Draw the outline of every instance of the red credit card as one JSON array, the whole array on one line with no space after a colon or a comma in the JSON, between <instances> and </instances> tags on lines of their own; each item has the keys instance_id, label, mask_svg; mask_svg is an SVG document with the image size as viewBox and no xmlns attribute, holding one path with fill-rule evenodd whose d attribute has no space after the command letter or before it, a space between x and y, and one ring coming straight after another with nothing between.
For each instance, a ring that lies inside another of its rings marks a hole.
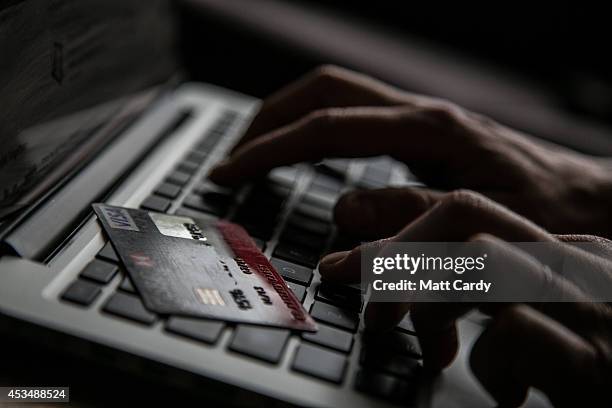
<instances>
[{"instance_id":1,"label":"red credit card","mask_svg":"<svg viewBox=\"0 0 612 408\"><path fill-rule=\"evenodd\" d=\"M151 311L162 314L180 315L285 328L303 331L317 331L316 324L284 281L261 252L246 231L238 225L222 220L193 218L97 204L93 204L93 208L143 300L144 305Z\"/></svg>"}]
</instances>

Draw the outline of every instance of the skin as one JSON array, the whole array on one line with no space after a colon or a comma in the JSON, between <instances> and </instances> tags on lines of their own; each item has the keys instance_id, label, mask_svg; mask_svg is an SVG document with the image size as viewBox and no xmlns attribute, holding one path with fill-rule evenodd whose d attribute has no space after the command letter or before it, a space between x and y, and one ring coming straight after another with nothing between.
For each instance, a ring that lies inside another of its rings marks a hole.
<instances>
[{"instance_id":1,"label":"skin","mask_svg":"<svg viewBox=\"0 0 612 408\"><path fill-rule=\"evenodd\" d=\"M612 384L612 313L609 305L590 301L588 291L562 279L543 274L543 267L510 242L544 241L558 244L559 256L569 256L612 284L612 243L603 237L612 237L612 224L609 213L612 196L612 170L605 161L536 140L475 113L439 99L407 93L360 74L336 67L321 67L266 99L244 138L209 177L218 184L235 185L264 174L274 167L329 157L363 157L387 154L404 162L429 188L391 189L352 192L339 199L334 214L339 228L372 242L349 251L329 254L318 265L323 278L347 283L360 280L360 255L366 245L383 251L386 244L395 241L476 241L486 243L494 252L535 281L546 281L553 289L574 301L566 303L500 304L369 303L365 315L367 329L378 331L393 328L410 308L422 347L425 366L435 373L450 364L458 351L456 320L476 307L494 317L473 347L470 360L472 371L501 406L518 406L524 401L529 386L543 390L556 407L607 406L612 402L608 390ZM598 253L587 253L564 242L591 242Z\"/></svg>"}]
</instances>

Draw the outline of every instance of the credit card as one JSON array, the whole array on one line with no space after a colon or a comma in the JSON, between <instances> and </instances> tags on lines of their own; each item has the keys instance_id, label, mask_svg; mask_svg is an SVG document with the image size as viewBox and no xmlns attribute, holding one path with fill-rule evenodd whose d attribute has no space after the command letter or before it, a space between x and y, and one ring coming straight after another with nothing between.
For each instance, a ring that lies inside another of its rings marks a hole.
<instances>
[{"instance_id":1,"label":"credit card","mask_svg":"<svg viewBox=\"0 0 612 408\"><path fill-rule=\"evenodd\" d=\"M185 217L99 204L93 204L94 209L113 245L138 291L146 308L156 313L197 317L286 328L303 331L317 331L316 324L281 277L258 248L246 231L240 226L224 220Z\"/></svg>"}]
</instances>

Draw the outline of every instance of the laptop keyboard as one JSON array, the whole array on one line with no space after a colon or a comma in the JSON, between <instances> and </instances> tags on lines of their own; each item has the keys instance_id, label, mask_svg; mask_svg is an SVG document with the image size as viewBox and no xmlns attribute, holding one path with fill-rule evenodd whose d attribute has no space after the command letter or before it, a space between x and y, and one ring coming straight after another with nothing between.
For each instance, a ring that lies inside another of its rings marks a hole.
<instances>
[{"instance_id":1,"label":"laptop keyboard","mask_svg":"<svg viewBox=\"0 0 612 408\"><path fill-rule=\"evenodd\" d=\"M293 333L288 330L242 325L230 325L223 322L172 316L156 316L144 307L131 281L119 264L119 259L109 242L62 293L61 299L82 307L90 306L102 294L102 289L120 273L120 284L102 305L101 312L123 318L128 322L149 326L162 319L167 334L183 337L210 345L216 344L225 328L234 327L228 346L230 352L271 364L277 364L287 351L287 344L292 335L301 340L290 359L290 370L333 384L352 383L356 390L385 400L406 402L414 392L421 364L418 345L410 319L406 318L395 330L385 335L371 338L362 337L361 347L354 346L364 305L363 295L359 286L320 282L314 278L316 266L321 256L334 250L351 248L358 243L347 237L335 236L332 220L333 205L346 187L375 188L388 186L392 171L392 162L388 159L371 160L364 165L361 177L348 183L350 160L327 160L308 169L304 166L285 167L274 171L266 178L245 189L234 190L218 186L203 178L194 183L192 181L216 144L238 118L236 113L228 111L141 204L141 208L158 212L167 212L173 207L175 214L191 216L205 215L227 218L243 226L270 258L272 264L282 276L301 302L305 301L309 292L314 300L305 306L319 325L318 333ZM359 352L357 376L347 380L349 355ZM294 186L307 172L311 179L298 197L294 193ZM185 197L177 208L175 200Z\"/></svg>"}]
</instances>

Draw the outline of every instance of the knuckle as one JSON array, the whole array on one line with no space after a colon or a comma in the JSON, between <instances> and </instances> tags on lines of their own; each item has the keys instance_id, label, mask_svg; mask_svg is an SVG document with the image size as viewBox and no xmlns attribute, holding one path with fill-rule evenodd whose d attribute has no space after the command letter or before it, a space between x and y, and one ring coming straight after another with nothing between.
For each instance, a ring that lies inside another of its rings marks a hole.
<instances>
[{"instance_id":1,"label":"knuckle","mask_svg":"<svg viewBox=\"0 0 612 408\"><path fill-rule=\"evenodd\" d=\"M329 109L322 109L314 111L308 114L305 118L305 124L310 128L321 128L327 126L332 119L332 115L334 114L333 110L328 108Z\"/></svg>"},{"instance_id":2,"label":"knuckle","mask_svg":"<svg viewBox=\"0 0 612 408\"><path fill-rule=\"evenodd\" d=\"M346 113L346 108L324 108L312 112L308 114L305 118L305 124L309 129L320 130L326 129Z\"/></svg>"},{"instance_id":3,"label":"knuckle","mask_svg":"<svg viewBox=\"0 0 612 408\"><path fill-rule=\"evenodd\" d=\"M463 110L457 105L450 102L442 101L444 102L437 102L424 108L424 114L438 124L447 127L454 126L462 121L464 116Z\"/></svg>"},{"instance_id":4,"label":"knuckle","mask_svg":"<svg viewBox=\"0 0 612 408\"><path fill-rule=\"evenodd\" d=\"M455 217L469 217L474 215L482 208L482 204L486 199L480 194L470 190L456 190L446 195L441 201L440 206L440 210Z\"/></svg>"},{"instance_id":5,"label":"knuckle","mask_svg":"<svg viewBox=\"0 0 612 408\"><path fill-rule=\"evenodd\" d=\"M320 84L329 85L334 83L342 77L343 73L343 69L337 66L329 64L318 66L312 73L312 77L314 81Z\"/></svg>"},{"instance_id":6,"label":"knuckle","mask_svg":"<svg viewBox=\"0 0 612 408\"><path fill-rule=\"evenodd\" d=\"M342 68L338 66L331 64L324 64L319 66L314 70L315 76L320 77L334 77L338 75L342 72Z\"/></svg>"}]
</instances>

